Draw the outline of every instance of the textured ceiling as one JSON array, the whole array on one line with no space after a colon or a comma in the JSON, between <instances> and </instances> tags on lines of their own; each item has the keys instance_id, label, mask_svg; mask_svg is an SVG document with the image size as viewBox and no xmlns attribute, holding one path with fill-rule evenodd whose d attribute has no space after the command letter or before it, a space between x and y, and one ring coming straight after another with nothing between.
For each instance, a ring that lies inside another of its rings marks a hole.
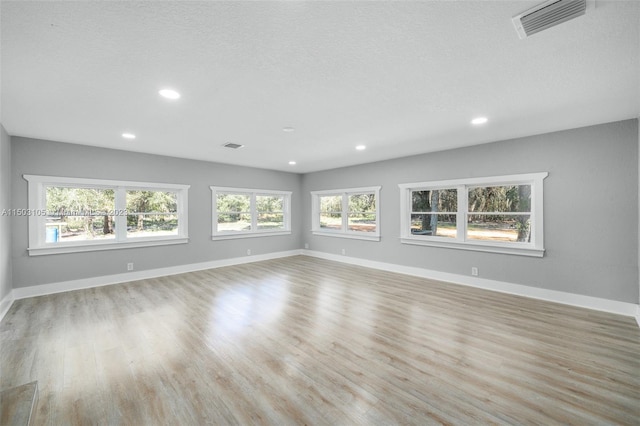
<instances>
[{"instance_id":1,"label":"textured ceiling","mask_svg":"<svg viewBox=\"0 0 640 426\"><path fill-rule=\"evenodd\" d=\"M308 172L637 117L640 112L640 1L596 1L596 7L584 16L520 41L510 18L540 2L523 1L323 2L119 2L1 1L1 121L10 135L22 136L296 172ZM159 97L158 90L168 86L180 91L182 98L172 102ZM478 128L469 124L471 118L485 114L490 122ZM245 145L244 149L230 150L220 146L228 141ZM123 140L120 135L127 130L138 135L134 141ZM359 143L368 146L364 152L354 150ZM295 127L295 132L283 132L283 127Z\"/></svg>"}]
</instances>

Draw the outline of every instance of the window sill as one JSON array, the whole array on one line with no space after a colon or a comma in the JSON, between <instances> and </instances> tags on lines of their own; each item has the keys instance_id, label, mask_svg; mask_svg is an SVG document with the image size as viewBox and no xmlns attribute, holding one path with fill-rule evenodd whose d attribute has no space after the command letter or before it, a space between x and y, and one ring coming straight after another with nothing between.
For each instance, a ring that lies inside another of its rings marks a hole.
<instances>
[{"instance_id":1,"label":"window sill","mask_svg":"<svg viewBox=\"0 0 640 426\"><path fill-rule=\"evenodd\" d=\"M458 242L437 240L439 241L404 237L400 239L403 244L405 244L428 246L464 250L516 255L534 257L544 257L545 249L535 248L519 245L520 246L508 246L502 245L471 242Z\"/></svg>"},{"instance_id":2,"label":"window sill","mask_svg":"<svg viewBox=\"0 0 640 426\"><path fill-rule=\"evenodd\" d=\"M312 231L312 235L331 237L339 238L354 239L372 241L380 241L381 237L378 235L365 235L341 233L337 232L332 232Z\"/></svg>"},{"instance_id":3,"label":"window sill","mask_svg":"<svg viewBox=\"0 0 640 426\"><path fill-rule=\"evenodd\" d=\"M258 232L230 234L220 234L214 235L210 238L215 241L220 240L239 239L246 238L253 238L262 237L275 236L290 235L292 231L274 231L272 232Z\"/></svg>"},{"instance_id":4,"label":"window sill","mask_svg":"<svg viewBox=\"0 0 640 426\"><path fill-rule=\"evenodd\" d=\"M156 246L179 244L185 244L189 242L188 237L173 237L169 238L151 238L132 241L118 242L114 241L106 242L94 242L78 244L71 243L47 244L46 246L31 248L27 249L30 256L34 256L71 253L110 250L114 250L134 248Z\"/></svg>"}]
</instances>

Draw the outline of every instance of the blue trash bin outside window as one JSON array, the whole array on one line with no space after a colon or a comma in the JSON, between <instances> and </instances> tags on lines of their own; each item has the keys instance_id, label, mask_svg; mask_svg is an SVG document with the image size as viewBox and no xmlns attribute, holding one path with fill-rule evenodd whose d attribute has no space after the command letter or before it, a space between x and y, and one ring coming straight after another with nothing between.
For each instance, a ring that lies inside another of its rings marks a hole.
<instances>
[{"instance_id":1,"label":"blue trash bin outside window","mask_svg":"<svg viewBox=\"0 0 640 426\"><path fill-rule=\"evenodd\" d=\"M46 230L46 240L45 240L47 243L58 242L59 235L58 234L58 228L54 227L47 227Z\"/></svg>"}]
</instances>

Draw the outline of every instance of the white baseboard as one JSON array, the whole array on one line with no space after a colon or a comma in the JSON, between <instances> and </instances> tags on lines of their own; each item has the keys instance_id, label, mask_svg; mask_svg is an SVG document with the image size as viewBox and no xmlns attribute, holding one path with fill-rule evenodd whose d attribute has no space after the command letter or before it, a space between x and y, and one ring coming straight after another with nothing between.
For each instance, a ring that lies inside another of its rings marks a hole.
<instances>
[{"instance_id":1,"label":"white baseboard","mask_svg":"<svg viewBox=\"0 0 640 426\"><path fill-rule=\"evenodd\" d=\"M11 307L14 301L14 293L12 289L7 295L0 300L0 322L3 319Z\"/></svg>"},{"instance_id":2,"label":"white baseboard","mask_svg":"<svg viewBox=\"0 0 640 426\"><path fill-rule=\"evenodd\" d=\"M25 298L76 290L109 285L145 279L174 275L183 273L229 266L260 261L286 257L302 254L302 250L287 251L212 261L149 270L129 272L125 273L68 281L25 287L13 288L13 296L16 300Z\"/></svg>"},{"instance_id":3,"label":"white baseboard","mask_svg":"<svg viewBox=\"0 0 640 426\"><path fill-rule=\"evenodd\" d=\"M109 285L138 280L172 275L189 272L299 255L305 255L349 264L447 282L554 302L634 317L640 327L640 305L629 303L522 285L419 268L331 254L309 250L293 250L287 251L212 261L150 270L130 272L119 274L17 288L0 300L0 321L6 314L14 300L68 291Z\"/></svg>"},{"instance_id":4,"label":"white baseboard","mask_svg":"<svg viewBox=\"0 0 640 426\"><path fill-rule=\"evenodd\" d=\"M495 291L548 301L633 317L635 316L640 326L640 305L635 304L552 290L480 278L425 269L344 256L309 250L303 250L302 254L315 257L381 270L463 285Z\"/></svg>"}]
</instances>

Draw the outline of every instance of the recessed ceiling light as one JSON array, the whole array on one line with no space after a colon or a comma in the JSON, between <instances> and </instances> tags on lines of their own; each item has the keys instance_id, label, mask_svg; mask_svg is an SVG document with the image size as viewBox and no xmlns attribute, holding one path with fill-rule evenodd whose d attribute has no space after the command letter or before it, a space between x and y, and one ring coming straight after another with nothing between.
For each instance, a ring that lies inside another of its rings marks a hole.
<instances>
[{"instance_id":1,"label":"recessed ceiling light","mask_svg":"<svg viewBox=\"0 0 640 426\"><path fill-rule=\"evenodd\" d=\"M285 132L293 132L295 129L292 127L284 127L282 130Z\"/></svg>"},{"instance_id":2,"label":"recessed ceiling light","mask_svg":"<svg viewBox=\"0 0 640 426\"><path fill-rule=\"evenodd\" d=\"M366 149L366 146L364 145L357 145L356 148L356 150L360 150L361 151Z\"/></svg>"},{"instance_id":3,"label":"recessed ceiling light","mask_svg":"<svg viewBox=\"0 0 640 426\"><path fill-rule=\"evenodd\" d=\"M292 165L296 165L297 164L296 161L289 161L289 163L287 164Z\"/></svg>"},{"instance_id":4,"label":"recessed ceiling light","mask_svg":"<svg viewBox=\"0 0 640 426\"><path fill-rule=\"evenodd\" d=\"M471 124L475 125L479 125L484 124L488 122L488 119L485 117L475 117L471 122Z\"/></svg>"},{"instance_id":5,"label":"recessed ceiling light","mask_svg":"<svg viewBox=\"0 0 640 426\"><path fill-rule=\"evenodd\" d=\"M172 89L163 89L159 91L159 94L165 98L173 100L178 99L179 99L181 95L176 91Z\"/></svg>"},{"instance_id":6,"label":"recessed ceiling light","mask_svg":"<svg viewBox=\"0 0 640 426\"><path fill-rule=\"evenodd\" d=\"M122 133L122 137L126 139L130 139L131 140L136 138L136 135L131 133Z\"/></svg>"}]
</instances>

